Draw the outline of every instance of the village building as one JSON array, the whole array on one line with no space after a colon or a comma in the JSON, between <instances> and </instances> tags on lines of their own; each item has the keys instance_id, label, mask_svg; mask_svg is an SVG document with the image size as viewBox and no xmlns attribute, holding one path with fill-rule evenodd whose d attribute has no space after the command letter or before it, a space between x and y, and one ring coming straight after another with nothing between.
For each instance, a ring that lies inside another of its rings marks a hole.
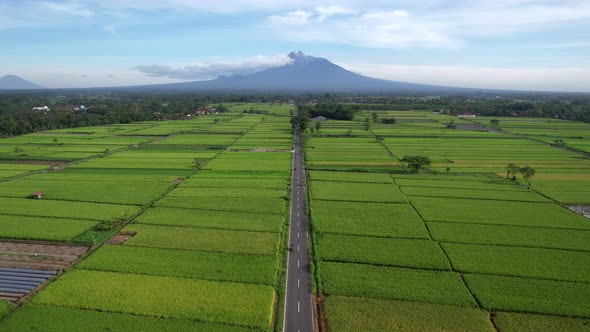
<instances>
[{"instance_id":1,"label":"village building","mask_svg":"<svg viewBox=\"0 0 590 332\"><path fill-rule=\"evenodd\" d=\"M312 119L312 121L317 123L318 122L324 122L328 120L326 117L321 116L317 116Z\"/></svg>"},{"instance_id":2,"label":"village building","mask_svg":"<svg viewBox=\"0 0 590 332\"><path fill-rule=\"evenodd\" d=\"M471 112L464 112L464 113L456 115L456 117L461 118L476 118L476 114L475 114Z\"/></svg>"},{"instance_id":3,"label":"village building","mask_svg":"<svg viewBox=\"0 0 590 332\"><path fill-rule=\"evenodd\" d=\"M50 108L49 107L45 105L45 106L34 107L33 106L32 111L36 111L45 112L50 111Z\"/></svg>"}]
</instances>

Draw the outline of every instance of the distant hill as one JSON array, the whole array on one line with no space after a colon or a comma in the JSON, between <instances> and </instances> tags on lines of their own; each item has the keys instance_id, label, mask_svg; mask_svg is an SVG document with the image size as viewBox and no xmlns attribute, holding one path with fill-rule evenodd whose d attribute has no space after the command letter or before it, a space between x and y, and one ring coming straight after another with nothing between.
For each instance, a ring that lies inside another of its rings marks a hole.
<instances>
[{"instance_id":1,"label":"distant hill","mask_svg":"<svg viewBox=\"0 0 590 332\"><path fill-rule=\"evenodd\" d=\"M32 82L26 80L18 76L14 75L7 75L0 78L0 89L5 90L12 90L35 89L43 89L43 87L36 84Z\"/></svg>"},{"instance_id":2,"label":"distant hill","mask_svg":"<svg viewBox=\"0 0 590 332\"><path fill-rule=\"evenodd\" d=\"M222 76L213 80L129 87L135 90L188 91L234 91L301 92L390 92L415 93L440 92L446 93L465 91L469 91L469 89L447 87L391 81L372 78L357 74L347 70L323 58L305 55L300 51L289 53L292 62L283 66L266 69L252 74L244 75L237 75L228 77Z\"/></svg>"}]
</instances>

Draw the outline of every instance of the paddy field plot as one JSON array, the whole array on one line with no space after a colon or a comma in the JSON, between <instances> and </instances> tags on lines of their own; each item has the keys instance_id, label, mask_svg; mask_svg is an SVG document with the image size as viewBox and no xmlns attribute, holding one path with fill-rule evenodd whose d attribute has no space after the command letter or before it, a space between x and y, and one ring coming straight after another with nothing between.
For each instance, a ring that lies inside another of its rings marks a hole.
<instances>
[{"instance_id":1,"label":"paddy field plot","mask_svg":"<svg viewBox=\"0 0 590 332\"><path fill-rule=\"evenodd\" d=\"M312 199L317 200L351 201L360 202L372 202L395 203L406 203L407 199L395 185L391 184L369 183L331 182L324 181L317 185L312 185L311 195Z\"/></svg>"},{"instance_id":2,"label":"paddy field plot","mask_svg":"<svg viewBox=\"0 0 590 332\"><path fill-rule=\"evenodd\" d=\"M75 267L80 269L102 271L189 278L209 280L228 281L273 285L275 281L278 258L274 256L249 255L185 250L153 248L147 247L137 247L129 245L110 245L102 248L80 263Z\"/></svg>"},{"instance_id":3,"label":"paddy field plot","mask_svg":"<svg viewBox=\"0 0 590 332\"><path fill-rule=\"evenodd\" d=\"M92 220L44 217L18 216L14 215L0 215L0 238L27 240L58 241L62 242L70 241L96 225L99 221Z\"/></svg>"},{"instance_id":4,"label":"paddy field plot","mask_svg":"<svg viewBox=\"0 0 590 332\"><path fill-rule=\"evenodd\" d=\"M143 224L207 228L219 229L242 230L273 232L280 232L283 225L283 216L275 214L207 210L162 207L160 206L148 210L137 218L136 223Z\"/></svg>"},{"instance_id":5,"label":"paddy field plot","mask_svg":"<svg viewBox=\"0 0 590 332\"><path fill-rule=\"evenodd\" d=\"M590 331L590 319L582 318L574 318L554 316L530 314L512 313L499 312L495 314L493 319L496 326L503 331L515 332L518 331L522 332L545 331Z\"/></svg>"},{"instance_id":6,"label":"paddy field plot","mask_svg":"<svg viewBox=\"0 0 590 332\"><path fill-rule=\"evenodd\" d=\"M158 248L169 248L218 252L251 254L266 255L273 255L277 253L279 249L279 235L275 233L232 230L206 229L184 227L162 226L139 224L132 224L123 229L124 232L138 233L126 243L127 245L144 246Z\"/></svg>"},{"instance_id":7,"label":"paddy field plot","mask_svg":"<svg viewBox=\"0 0 590 332\"><path fill-rule=\"evenodd\" d=\"M4 321L0 322L0 328L7 331L26 330L34 331L39 330L50 332L75 331L83 330L88 332L111 331L128 331L132 330L151 331L164 331L169 332L197 330L216 332L245 332L253 331L249 328L210 323L196 322L190 319L174 319L132 315L118 313L40 305L27 305Z\"/></svg>"},{"instance_id":8,"label":"paddy field plot","mask_svg":"<svg viewBox=\"0 0 590 332\"><path fill-rule=\"evenodd\" d=\"M408 204L362 203L312 200L311 205L311 210L314 230L324 233L332 233L381 237L402 237L409 238L428 239L428 233L420 217L412 207Z\"/></svg>"},{"instance_id":9,"label":"paddy field plot","mask_svg":"<svg viewBox=\"0 0 590 332\"><path fill-rule=\"evenodd\" d=\"M458 223L436 222L428 222L427 226L434 240L441 242L478 244L501 245L523 247L532 247L554 249L564 249L584 251L590 252L590 230L523 226Z\"/></svg>"},{"instance_id":10,"label":"paddy field plot","mask_svg":"<svg viewBox=\"0 0 590 332\"><path fill-rule=\"evenodd\" d=\"M242 212L261 213L265 213L282 215L284 210L285 202L283 198L266 199L256 198L238 198L216 197L211 198L207 197L201 198L192 197L170 196L166 196L155 204L156 206L195 209L200 209L224 211Z\"/></svg>"},{"instance_id":11,"label":"paddy field plot","mask_svg":"<svg viewBox=\"0 0 590 332\"><path fill-rule=\"evenodd\" d=\"M463 283L458 273L439 271L420 270L359 264L328 262L323 262L320 267L322 274L322 288L327 295L341 295L400 300L411 300L422 302L456 305L470 307L477 307L476 303Z\"/></svg>"},{"instance_id":12,"label":"paddy field plot","mask_svg":"<svg viewBox=\"0 0 590 332\"><path fill-rule=\"evenodd\" d=\"M494 327L488 318L488 312L474 308L403 301L395 301L354 297L336 296L330 296L324 304L327 321L327 326L330 331L341 331L345 332L368 331L374 332L391 331L433 331L437 330L452 331L495 331Z\"/></svg>"},{"instance_id":13,"label":"paddy field plot","mask_svg":"<svg viewBox=\"0 0 590 332\"><path fill-rule=\"evenodd\" d=\"M268 286L167 277L92 271L76 270L66 274L48 286L46 290L33 299L33 304L124 313L143 316L188 319L214 323L224 323L265 329L270 327L272 319L272 309L275 295L273 288Z\"/></svg>"}]
</instances>

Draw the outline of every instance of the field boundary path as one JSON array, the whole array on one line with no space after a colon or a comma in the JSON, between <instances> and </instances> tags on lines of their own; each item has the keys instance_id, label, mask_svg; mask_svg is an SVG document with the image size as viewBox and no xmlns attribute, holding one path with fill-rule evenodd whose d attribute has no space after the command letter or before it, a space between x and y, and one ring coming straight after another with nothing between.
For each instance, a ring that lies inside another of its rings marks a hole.
<instances>
[{"instance_id":1,"label":"field boundary path","mask_svg":"<svg viewBox=\"0 0 590 332\"><path fill-rule=\"evenodd\" d=\"M301 137L300 130L295 131L292 175L292 185L289 234L289 246L285 303L284 332L310 332L314 331L313 315L311 273L308 243L308 224L306 208L306 185L301 143Z\"/></svg>"}]
</instances>

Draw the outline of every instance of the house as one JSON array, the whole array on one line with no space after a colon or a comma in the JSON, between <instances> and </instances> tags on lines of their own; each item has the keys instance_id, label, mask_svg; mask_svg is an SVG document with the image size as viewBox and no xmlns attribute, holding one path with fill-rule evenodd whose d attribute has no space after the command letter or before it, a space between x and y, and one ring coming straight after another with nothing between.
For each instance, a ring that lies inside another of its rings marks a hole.
<instances>
[{"instance_id":1,"label":"house","mask_svg":"<svg viewBox=\"0 0 590 332\"><path fill-rule=\"evenodd\" d=\"M432 109L432 114L436 115L440 115L441 113L441 111L437 109L433 110Z\"/></svg>"},{"instance_id":2,"label":"house","mask_svg":"<svg viewBox=\"0 0 590 332\"><path fill-rule=\"evenodd\" d=\"M51 110L50 109L49 107L45 105L46 106L34 107L31 109L34 111L42 111L46 112Z\"/></svg>"},{"instance_id":3,"label":"house","mask_svg":"<svg viewBox=\"0 0 590 332\"><path fill-rule=\"evenodd\" d=\"M455 115L459 118L475 118L476 116L476 114L469 112L465 112L461 114L459 114Z\"/></svg>"},{"instance_id":4,"label":"house","mask_svg":"<svg viewBox=\"0 0 590 332\"><path fill-rule=\"evenodd\" d=\"M42 199L43 197L43 192L41 191L36 191L38 192L34 192L32 196L33 199Z\"/></svg>"},{"instance_id":5,"label":"house","mask_svg":"<svg viewBox=\"0 0 590 332\"><path fill-rule=\"evenodd\" d=\"M319 122L324 122L328 120L326 117L320 116L318 116L312 119L312 121L316 123Z\"/></svg>"}]
</instances>

